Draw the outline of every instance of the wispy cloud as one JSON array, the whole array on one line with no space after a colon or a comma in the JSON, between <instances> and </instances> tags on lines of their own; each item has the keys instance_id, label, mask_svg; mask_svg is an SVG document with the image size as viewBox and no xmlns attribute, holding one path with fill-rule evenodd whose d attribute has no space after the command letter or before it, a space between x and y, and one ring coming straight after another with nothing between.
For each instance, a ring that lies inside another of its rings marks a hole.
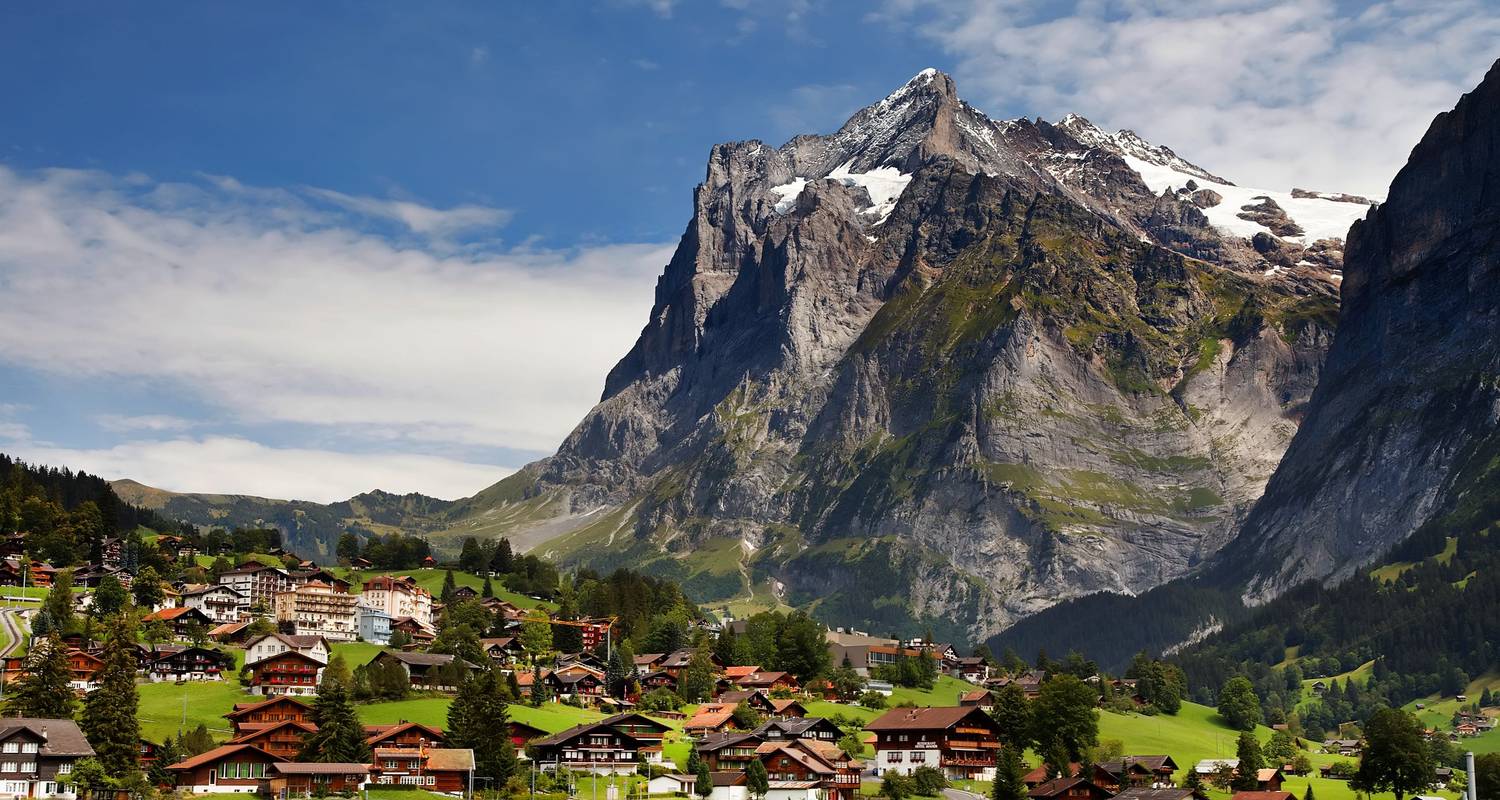
<instances>
[{"instance_id":1,"label":"wispy cloud","mask_svg":"<svg viewBox=\"0 0 1500 800\"><path fill-rule=\"evenodd\" d=\"M308 193L360 214L399 223L413 233L436 238L444 238L477 229L497 229L505 225L513 216L509 210L471 205L462 205L447 209L439 209L410 201L357 196L326 189L308 188Z\"/></svg>"},{"instance_id":2,"label":"wispy cloud","mask_svg":"<svg viewBox=\"0 0 1500 800\"><path fill-rule=\"evenodd\" d=\"M488 62L490 58L490 49L486 46L475 46L470 49L469 54L469 65L476 68L482 66Z\"/></svg>"},{"instance_id":3,"label":"wispy cloud","mask_svg":"<svg viewBox=\"0 0 1500 800\"><path fill-rule=\"evenodd\" d=\"M128 477L149 485L178 492L233 493L275 498L335 502L372 489L415 491L448 499L469 495L509 474L513 470L437 457L400 453L351 453L305 448L271 448L241 437L207 437L199 439L179 438L161 441L132 441L105 448L81 449L28 444L11 450L29 462L52 465L64 465L112 479Z\"/></svg>"},{"instance_id":4,"label":"wispy cloud","mask_svg":"<svg viewBox=\"0 0 1500 800\"><path fill-rule=\"evenodd\" d=\"M670 245L641 244L558 250L454 251L424 238L404 239L370 232L363 216L396 219L415 233L446 234L495 219L487 211L438 219L379 203L351 202L354 217L308 203L301 192L246 187L225 179L177 184L65 169L23 174L0 167L0 342L0 363L71 377L167 380L237 424L300 424L386 448L449 453L488 447L550 452L598 397L603 376L642 326L656 275L670 255ZM170 433L179 423L166 416L99 420L123 432ZM221 492L241 485L231 481L212 488ZM417 476L389 487L412 487Z\"/></svg>"},{"instance_id":5,"label":"wispy cloud","mask_svg":"<svg viewBox=\"0 0 1500 800\"><path fill-rule=\"evenodd\" d=\"M143 431L158 432L185 431L202 423L180 417L160 414L140 415L99 414L93 420L103 430L114 432L126 432Z\"/></svg>"},{"instance_id":6,"label":"wispy cloud","mask_svg":"<svg viewBox=\"0 0 1500 800\"><path fill-rule=\"evenodd\" d=\"M1394 0L1363 5L1354 11L1332 0L1215 0L1190 4L1160 0L1086 0L1044 5L1022 2L890 0L876 17L903 28L913 26L956 58L959 89L980 105L1055 119L1072 110L1106 126L1131 128L1230 178L1261 186L1306 186L1380 195L1436 113L1447 109L1480 78L1500 50L1500 7L1484 0Z\"/></svg>"}]
</instances>

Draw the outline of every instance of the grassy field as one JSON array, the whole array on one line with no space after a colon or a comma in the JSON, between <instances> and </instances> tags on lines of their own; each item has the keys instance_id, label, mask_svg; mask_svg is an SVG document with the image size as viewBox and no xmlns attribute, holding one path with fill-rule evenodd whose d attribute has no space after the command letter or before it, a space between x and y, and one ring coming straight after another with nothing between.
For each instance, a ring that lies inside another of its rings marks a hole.
<instances>
[{"instance_id":1,"label":"grassy field","mask_svg":"<svg viewBox=\"0 0 1500 800\"><path fill-rule=\"evenodd\" d=\"M1426 726L1446 730L1451 729L1452 716L1459 707L1478 700L1484 689L1488 688L1493 692L1500 691L1500 672L1490 671L1472 680L1465 691L1467 702L1461 703L1451 696L1446 698L1435 695L1408 703L1403 707L1417 716ZM1478 754L1500 752L1500 728L1475 737L1460 739L1459 746L1465 750L1471 750ZM1418 704L1423 705L1421 709L1416 708Z\"/></svg>"},{"instance_id":2,"label":"grassy field","mask_svg":"<svg viewBox=\"0 0 1500 800\"><path fill-rule=\"evenodd\" d=\"M342 655L351 670L367 663L386 648L380 645L364 642L339 642L330 644L334 655Z\"/></svg>"},{"instance_id":3,"label":"grassy field","mask_svg":"<svg viewBox=\"0 0 1500 800\"><path fill-rule=\"evenodd\" d=\"M258 699L243 690L236 679L219 681L190 682L182 685L167 682L142 684L138 686L139 702L138 716L143 737L158 742L170 735L175 736L181 728L185 713L187 730L201 724L205 724L216 739L227 739L229 734L228 722L222 715L232 709L235 703L248 702Z\"/></svg>"},{"instance_id":4,"label":"grassy field","mask_svg":"<svg viewBox=\"0 0 1500 800\"><path fill-rule=\"evenodd\" d=\"M971 684L945 675L938 678L931 690L926 690L896 687L888 699L888 708L876 710L850 704L835 703L820 700L804 702L811 716L832 716L839 715L867 722L885 713L891 707L904 703L910 703L917 706L956 706L960 694L978 688Z\"/></svg>"}]
</instances>

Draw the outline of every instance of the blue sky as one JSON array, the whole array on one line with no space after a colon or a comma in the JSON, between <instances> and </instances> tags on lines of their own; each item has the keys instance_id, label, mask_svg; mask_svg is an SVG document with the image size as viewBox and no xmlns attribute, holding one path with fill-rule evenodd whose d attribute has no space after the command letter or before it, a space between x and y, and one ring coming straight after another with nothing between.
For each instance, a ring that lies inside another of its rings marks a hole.
<instances>
[{"instance_id":1,"label":"blue sky","mask_svg":"<svg viewBox=\"0 0 1500 800\"><path fill-rule=\"evenodd\" d=\"M1143 0L1077 3L766 0L621 0L597 3L211 3L144 6L56 3L0 11L0 451L177 489L336 500L373 487L460 497L549 452L597 398L604 374L646 320L653 283L689 217L691 193L712 143L756 137L777 145L798 132L827 132L928 65L953 73L963 96L997 117L1082 114L1107 127L1129 127L1222 175L1254 185L1380 193L1430 119L1476 82L1500 48L1500 13L1480 0L1368 3L1221 0L1191 5Z\"/></svg>"}]
</instances>

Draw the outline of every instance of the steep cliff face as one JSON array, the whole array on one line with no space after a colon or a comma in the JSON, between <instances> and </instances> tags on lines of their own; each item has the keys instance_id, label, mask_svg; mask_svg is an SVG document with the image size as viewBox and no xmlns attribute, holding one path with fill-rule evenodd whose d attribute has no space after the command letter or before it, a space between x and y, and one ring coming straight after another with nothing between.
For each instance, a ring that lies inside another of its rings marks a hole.
<instances>
[{"instance_id":1,"label":"steep cliff face","mask_svg":"<svg viewBox=\"0 0 1500 800\"><path fill-rule=\"evenodd\" d=\"M1247 601L1262 601L1303 580L1345 577L1437 515L1474 510L1494 515L1500 464L1500 290L1500 69L1500 64L1450 112L1438 116L1391 186L1388 200L1349 233L1337 337L1305 423L1225 562L1225 570L1248 576Z\"/></svg>"}]
</instances>

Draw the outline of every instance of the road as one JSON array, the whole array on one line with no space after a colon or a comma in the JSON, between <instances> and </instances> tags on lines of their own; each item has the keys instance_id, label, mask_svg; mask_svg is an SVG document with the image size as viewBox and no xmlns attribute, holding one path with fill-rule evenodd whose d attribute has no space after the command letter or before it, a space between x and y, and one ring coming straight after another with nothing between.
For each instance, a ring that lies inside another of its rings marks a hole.
<instances>
[{"instance_id":1,"label":"road","mask_svg":"<svg viewBox=\"0 0 1500 800\"><path fill-rule=\"evenodd\" d=\"M950 788L942 790L943 800L989 800L984 795L960 789Z\"/></svg>"},{"instance_id":2,"label":"road","mask_svg":"<svg viewBox=\"0 0 1500 800\"><path fill-rule=\"evenodd\" d=\"M8 640L4 647L0 649L0 659L7 657L23 643L24 629L17 617L17 608L2 608L0 612L0 623L3 627Z\"/></svg>"}]
</instances>

